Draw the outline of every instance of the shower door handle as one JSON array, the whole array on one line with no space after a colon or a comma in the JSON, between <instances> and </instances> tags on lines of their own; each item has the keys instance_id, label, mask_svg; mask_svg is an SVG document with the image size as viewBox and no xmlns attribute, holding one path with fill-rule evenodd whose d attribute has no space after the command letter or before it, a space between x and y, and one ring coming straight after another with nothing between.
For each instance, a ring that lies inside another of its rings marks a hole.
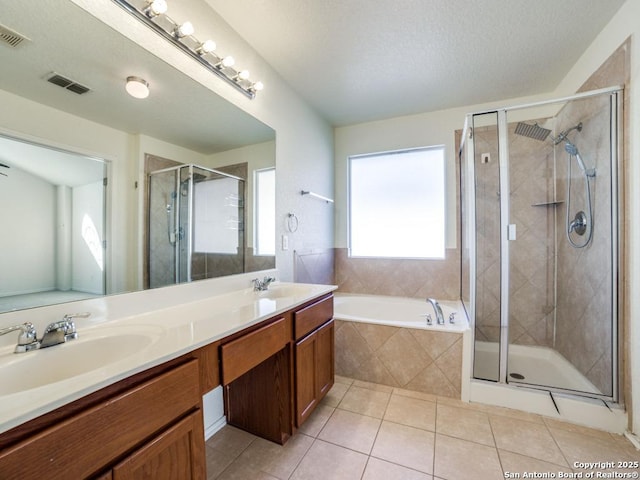
<instances>
[{"instance_id":1,"label":"shower door handle","mask_svg":"<svg viewBox=\"0 0 640 480\"><path fill-rule=\"evenodd\" d=\"M516 240L516 224L508 224L507 229L507 239L510 241Z\"/></svg>"}]
</instances>

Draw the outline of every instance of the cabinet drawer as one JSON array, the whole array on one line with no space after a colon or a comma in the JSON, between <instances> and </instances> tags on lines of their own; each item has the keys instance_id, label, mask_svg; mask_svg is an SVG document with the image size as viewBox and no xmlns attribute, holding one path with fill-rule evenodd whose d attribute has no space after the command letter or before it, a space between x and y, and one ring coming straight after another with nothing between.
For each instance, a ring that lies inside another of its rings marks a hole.
<instances>
[{"instance_id":1,"label":"cabinet drawer","mask_svg":"<svg viewBox=\"0 0 640 480\"><path fill-rule=\"evenodd\" d=\"M159 376L110 399L102 402L89 409L35 435L0 454L0 478L37 478L56 479L85 478L95 473L124 453L139 444L141 440L149 437L171 423L176 418L198 406L200 401L198 361L194 360Z\"/></svg>"},{"instance_id":2,"label":"cabinet drawer","mask_svg":"<svg viewBox=\"0 0 640 480\"><path fill-rule=\"evenodd\" d=\"M285 318L280 318L274 322L268 325L226 344L221 347L222 384L227 385L279 351L287 345L289 338L287 331Z\"/></svg>"},{"instance_id":3,"label":"cabinet drawer","mask_svg":"<svg viewBox=\"0 0 640 480\"><path fill-rule=\"evenodd\" d=\"M330 296L294 313L294 329L295 339L298 340L329 320L333 317L333 295Z\"/></svg>"}]
</instances>

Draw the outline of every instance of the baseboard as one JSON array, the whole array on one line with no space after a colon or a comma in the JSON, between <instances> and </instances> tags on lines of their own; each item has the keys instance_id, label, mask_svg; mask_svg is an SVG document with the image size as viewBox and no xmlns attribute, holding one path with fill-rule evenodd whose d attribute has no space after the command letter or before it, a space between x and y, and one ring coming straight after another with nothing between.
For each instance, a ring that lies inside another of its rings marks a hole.
<instances>
[{"instance_id":1,"label":"baseboard","mask_svg":"<svg viewBox=\"0 0 640 480\"><path fill-rule=\"evenodd\" d=\"M227 424L225 416L221 416L217 421L210 425L205 428L205 441L209 439L210 438Z\"/></svg>"},{"instance_id":2,"label":"baseboard","mask_svg":"<svg viewBox=\"0 0 640 480\"><path fill-rule=\"evenodd\" d=\"M629 431L625 431L624 435L633 445L636 449L636 450L640 450L640 437Z\"/></svg>"}]
</instances>

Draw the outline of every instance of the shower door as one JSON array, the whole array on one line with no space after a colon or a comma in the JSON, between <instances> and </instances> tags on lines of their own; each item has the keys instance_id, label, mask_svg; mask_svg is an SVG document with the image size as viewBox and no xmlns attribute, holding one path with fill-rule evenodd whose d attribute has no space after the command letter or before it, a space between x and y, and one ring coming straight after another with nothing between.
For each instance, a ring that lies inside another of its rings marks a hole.
<instances>
[{"instance_id":1,"label":"shower door","mask_svg":"<svg viewBox=\"0 0 640 480\"><path fill-rule=\"evenodd\" d=\"M618 365L617 327L618 203L617 171L619 90L610 89L578 95L568 99L471 115L472 137L469 141L467 167L473 173L473 202L475 259L472 290L474 294L474 378L613 400L617 399Z\"/></svg>"},{"instance_id":2,"label":"shower door","mask_svg":"<svg viewBox=\"0 0 640 480\"><path fill-rule=\"evenodd\" d=\"M148 275L150 288L244 272L244 179L195 165L185 165L156 171L149 174L149 215L147 256L148 255Z\"/></svg>"}]
</instances>

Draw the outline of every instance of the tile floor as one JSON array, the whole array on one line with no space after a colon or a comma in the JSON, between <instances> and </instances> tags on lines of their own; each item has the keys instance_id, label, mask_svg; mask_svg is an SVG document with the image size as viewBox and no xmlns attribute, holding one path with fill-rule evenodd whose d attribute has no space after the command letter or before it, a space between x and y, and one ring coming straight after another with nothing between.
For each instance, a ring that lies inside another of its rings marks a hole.
<instances>
[{"instance_id":1,"label":"tile floor","mask_svg":"<svg viewBox=\"0 0 640 480\"><path fill-rule=\"evenodd\" d=\"M207 459L208 479L275 480L316 480L352 479L363 480L488 480L510 478L589 478L586 472L594 472L594 478L622 478L608 476L613 470L605 468L582 468L575 462L639 462L640 454L624 437L565 423L538 415L502 408L461 402L457 400L337 377L335 385L302 428L284 447L277 445L230 426L226 426L207 441ZM616 471L633 475L640 471L631 464L631 468L621 468ZM532 473L552 473L556 476L532 477Z\"/></svg>"}]
</instances>

